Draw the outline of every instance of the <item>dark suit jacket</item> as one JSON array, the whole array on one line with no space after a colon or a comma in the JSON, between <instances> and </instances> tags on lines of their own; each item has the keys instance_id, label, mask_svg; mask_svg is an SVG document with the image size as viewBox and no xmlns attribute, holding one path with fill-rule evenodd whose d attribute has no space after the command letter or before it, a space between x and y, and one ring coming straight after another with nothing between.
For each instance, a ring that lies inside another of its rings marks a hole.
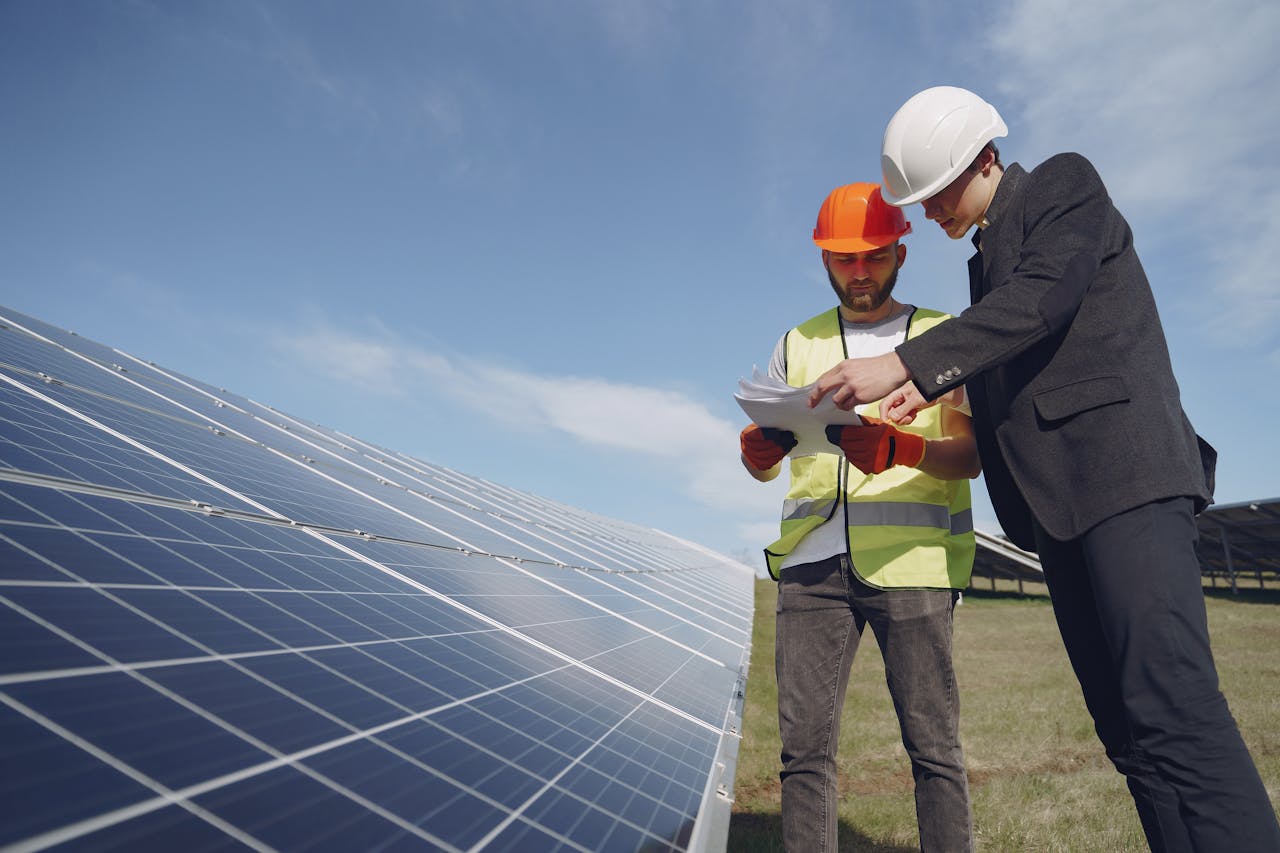
<instances>
[{"instance_id":1,"label":"dark suit jacket","mask_svg":"<svg viewBox=\"0 0 1280 853\"><path fill-rule=\"evenodd\" d=\"M977 233L981 251L970 260L971 307L952 320L898 347L897 351L923 394L930 400L962 383L967 385L988 492L1005 533L1019 547L1035 549L1032 516L1054 539L1073 539L1108 517L1151 501L1174 496L1193 496L1199 510L1211 500L1212 448L1201 443L1183 411L1152 292L1133 246L1131 232L1091 164L1078 154L1060 154L1028 173L1015 163L1007 167L987 212L989 226Z\"/></svg>"}]
</instances>

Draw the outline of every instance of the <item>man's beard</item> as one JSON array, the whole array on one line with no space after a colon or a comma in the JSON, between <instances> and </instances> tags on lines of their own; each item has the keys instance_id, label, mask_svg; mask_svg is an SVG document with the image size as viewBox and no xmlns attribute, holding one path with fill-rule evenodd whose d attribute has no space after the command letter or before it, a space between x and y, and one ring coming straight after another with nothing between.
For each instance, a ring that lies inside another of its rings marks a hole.
<instances>
[{"instance_id":1,"label":"man's beard","mask_svg":"<svg viewBox=\"0 0 1280 853\"><path fill-rule=\"evenodd\" d=\"M883 305L889 299L896 284L899 269L895 267L894 271L882 287L871 292L849 296L839 285L828 269L829 282L842 305L852 311L859 313L867 313L875 310Z\"/></svg>"}]
</instances>

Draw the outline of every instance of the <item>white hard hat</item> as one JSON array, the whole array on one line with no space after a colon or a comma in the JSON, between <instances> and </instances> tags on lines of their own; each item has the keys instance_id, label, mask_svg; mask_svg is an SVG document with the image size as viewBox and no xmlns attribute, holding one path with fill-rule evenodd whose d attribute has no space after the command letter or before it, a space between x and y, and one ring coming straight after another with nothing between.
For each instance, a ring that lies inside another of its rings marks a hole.
<instances>
[{"instance_id":1,"label":"white hard hat","mask_svg":"<svg viewBox=\"0 0 1280 853\"><path fill-rule=\"evenodd\" d=\"M891 119L884 134L882 148L883 198L894 206L904 206L929 198L947 186L970 165L985 144L995 138L1007 136L1008 129L995 108L970 91L958 87L938 86L921 91L908 100Z\"/></svg>"}]
</instances>

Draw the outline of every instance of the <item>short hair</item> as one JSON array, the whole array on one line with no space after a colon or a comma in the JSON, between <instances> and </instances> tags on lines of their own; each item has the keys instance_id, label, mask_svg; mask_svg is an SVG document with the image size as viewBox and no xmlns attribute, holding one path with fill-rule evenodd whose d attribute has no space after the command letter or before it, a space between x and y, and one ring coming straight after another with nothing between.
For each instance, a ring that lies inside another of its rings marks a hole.
<instances>
[{"instance_id":1,"label":"short hair","mask_svg":"<svg viewBox=\"0 0 1280 853\"><path fill-rule=\"evenodd\" d=\"M976 171L977 167L978 161L986 150L990 149L993 155L993 164L1003 169L1003 165L1000 160L1000 156L998 148L993 141L988 141L978 153L965 171Z\"/></svg>"}]
</instances>

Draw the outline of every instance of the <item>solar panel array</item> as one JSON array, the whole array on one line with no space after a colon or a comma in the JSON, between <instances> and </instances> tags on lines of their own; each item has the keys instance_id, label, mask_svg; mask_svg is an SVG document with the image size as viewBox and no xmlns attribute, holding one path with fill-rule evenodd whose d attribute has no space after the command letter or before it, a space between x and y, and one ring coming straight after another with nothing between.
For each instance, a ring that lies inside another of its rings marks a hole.
<instances>
[{"instance_id":1,"label":"solar panel array","mask_svg":"<svg viewBox=\"0 0 1280 853\"><path fill-rule=\"evenodd\" d=\"M996 589L996 581L1000 579L1016 581L1021 591L1023 581L1043 583L1043 574L1037 555L1019 548L1001 536L994 535L975 528L976 547L972 578L989 578L992 589Z\"/></svg>"},{"instance_id":2,"label":"solar panel array","mask_svg":"<svg viewBox=\"0 0 1280 853\"><path fill-rule=\"evenodd\" d=\"M749 651L754 577L751 569L675 537L548 501L321 428L0 307L0 846L6 849L179 850L695 850L723 848Z\"/></svg>"},{"instance_id":3,"label":"solar panel array","mask_svg":"<svg viewBox=\"0 0 1280 853\"><path fill-rule=\"evenodd\" d=\"M1213 587L1221 579L1234 591L1256 587L1264 589L1280 580L1280 499L1274 497L1210 507L1196 518L1199 535L1197 550L1203 575L1208 576Z\"/></svg>"}]
</instances>

